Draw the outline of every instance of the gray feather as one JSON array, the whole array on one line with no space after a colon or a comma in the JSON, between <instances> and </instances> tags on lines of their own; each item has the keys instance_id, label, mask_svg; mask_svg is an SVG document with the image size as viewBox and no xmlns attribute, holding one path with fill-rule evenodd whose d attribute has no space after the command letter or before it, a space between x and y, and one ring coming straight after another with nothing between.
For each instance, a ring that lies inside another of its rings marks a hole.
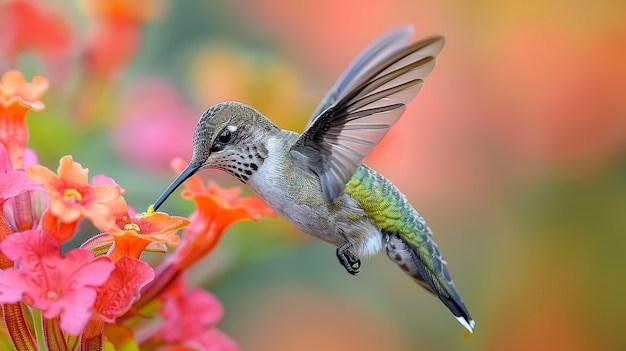
<instances>
[{"instance_id":1,"label":"gray feather","mask_svg":"<svg viewBox=\"0 0 626 351\"><path fill-rule=\"evenodd\" d=\"M301 136L291 150L292 159L296 165L311 171L319 177L326 200L331 203L341 194L347 182L362 163L364 159L380 141L405 110L405 105L415 97L423 85L423 79L434 69L435 57L443 47L444 39L440 37L430 38L405 47L410 31L404 28L384 36L363 52L351 67L346 72L323 101Z\"/></svg>"}]
</instances>

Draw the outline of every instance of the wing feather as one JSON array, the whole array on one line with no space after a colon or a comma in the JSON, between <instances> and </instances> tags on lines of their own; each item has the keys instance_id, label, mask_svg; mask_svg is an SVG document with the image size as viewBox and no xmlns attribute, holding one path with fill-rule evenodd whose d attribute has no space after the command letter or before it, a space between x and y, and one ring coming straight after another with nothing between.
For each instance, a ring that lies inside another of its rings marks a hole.
<instances>
[{"instance_id":1,"label":"wing feather","mask_svg":"<svg viewBox=\"0 0 626 351\"><path fill-rule=\"evenodd\" d=\"M305 128L306 129L312 124L317 117L334 103L340 94L348 90L348 85L360 80L360 75L367 71L374 64L383 58L407 45L413 33L411 26L404 26L391 31L373 43L366 49L352 62L333 87L322 100L312 115Z\"/></svg>"},{"instance_id":2,"label":"wing feather","mask_svg":"<svg viewBox=\"0 0 626 351\"><path fill-rule=\"evenodd\" d=\"M319 176L327 202L332 202L341 194L347 182L366 157L403 113L405 107L421 90L425 79L434 68L436 56L443 47L444 39L440 37L430 38L411 45L406 45L410 32L405 27L384 36L363 52L329 92L316 111L305 130L291 150L292 159L296 165L307 168Z\"/></svg>"}]
</instances>

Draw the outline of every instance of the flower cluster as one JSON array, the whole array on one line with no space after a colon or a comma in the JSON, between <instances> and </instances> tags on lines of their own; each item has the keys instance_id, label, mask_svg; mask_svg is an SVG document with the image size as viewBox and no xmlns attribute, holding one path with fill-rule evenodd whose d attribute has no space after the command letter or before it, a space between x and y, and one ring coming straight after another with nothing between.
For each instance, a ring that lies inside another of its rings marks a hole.
<instances>
[{"instance_id":1,"label":"flower cluster","mask_svg":"<svg viewBox=\"0 0 626 351\"><path fill-rule=\"evenodd\" d=\"M234 350L238 347L230 338L214 328L224 314L220 303L214 296L202 289L188 289L185 284L185 270L211 252L227 227L242 219L257 219L274 213L256 198L239 198L239 189L222 189L214 184L204 185L196 175L189 180L183 196L194 201L197 210L187 218L151 211L136 213L124 200L124 190L109 177L98 175L89 179L88 170L70 156L62 157L56 172L38 163L35 152L26 147L28 131L25 119L28 110L39 111L45 107L39 99L49 84L44 77L36 77L28 83L19 71L9 71L3 75L0 84L0 201L3 211L0 215L0 305L3 318L0 322L0 344L13 345L16 350L100 350L104 347L117 350L160 349ZM82 221L88 221L98 231L79 247L62 253L61 245L76 237ZM155 269L140 258L143 251L166 252L168 247L176 247ZM177 169L185 164L181 159L175 162ZM177 235L182 229L182 239Z\"/></svg>"}]
</instances>

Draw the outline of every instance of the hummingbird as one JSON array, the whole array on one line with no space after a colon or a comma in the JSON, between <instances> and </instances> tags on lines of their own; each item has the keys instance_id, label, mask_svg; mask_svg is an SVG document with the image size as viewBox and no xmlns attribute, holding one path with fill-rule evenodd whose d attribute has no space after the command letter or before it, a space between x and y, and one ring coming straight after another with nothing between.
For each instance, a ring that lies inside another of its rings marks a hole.
<instances>
[{"instance_id":1,"label":"hummingbird","mask_svg":"<svg viewBox=\"0 0 626 351\"><path fill-rule=\"evenodd\" d=\"M451 278L445 261L432 237L432 230L393 183L362 162L404 112L405 107L419 92L426 78L434 68L436 57L444 47L445 38L437 36L409 44L413 31L409 25L388 32L370 45L354 60L317 107L302 133L282 129L252 107L239 102L222 102L207 109L201 116L194 132L191 163L169 185L153 205L155 210L188 178L204 169L220 169L230 174L248 186L280 215L300 230L335 246L339 263L352 275L358 274L361 266L360 258L374 255L384 249L389 258L420 285L438 297L468 331L472 333L475 325Z\"/></svg>"}]
</instances>

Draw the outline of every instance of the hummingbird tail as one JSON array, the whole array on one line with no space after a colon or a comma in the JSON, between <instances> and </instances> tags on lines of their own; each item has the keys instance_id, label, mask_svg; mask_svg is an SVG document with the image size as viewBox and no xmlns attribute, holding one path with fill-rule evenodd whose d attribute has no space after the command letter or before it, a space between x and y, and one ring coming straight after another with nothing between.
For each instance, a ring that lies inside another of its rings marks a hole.
<instances>
[{"instance_id":1,"label":"hummingbird tail","mask_svg":"<svg viewBox=\"0 0 626 351\"><path fill-rule=\"evenodd\" d=\"M387 234L386 251L388 257L402 269L406 273L412 277L416 282L439 298L455 317L469 332L473 332L475 326L475 322L464 304L451 279L446 267L446 263L443 259L435 243L430 237L423 243L424 248L418 248L397 234ZM425 253L427 257L420 254Z\"/></svg>"}]
</instances>

